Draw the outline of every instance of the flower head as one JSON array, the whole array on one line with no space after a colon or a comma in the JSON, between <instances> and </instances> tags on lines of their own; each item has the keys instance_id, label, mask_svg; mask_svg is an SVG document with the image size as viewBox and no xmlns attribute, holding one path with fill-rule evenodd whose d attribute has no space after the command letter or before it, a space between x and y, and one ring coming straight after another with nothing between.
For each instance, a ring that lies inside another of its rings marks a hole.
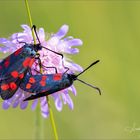
<instances>
[{"instance_id":1,"label":"flower head","mask_svg":"<svg viewBox=\"0 0 140 140\"><path fill-rule=\"evenodd\" d=\"M44 65L48 67L56 67L58 72L60 73L64 73L66 71L65 67L68 67L69 69L68 73L73 73L82 71L82 68L77 64L66 58L65 54L76 54L79 52L78 48L74 48L73 46L78 46L82 45L82 41L80 39L76 39L71 36L64 38L68 31L68 25L63 25L59 30L57 33L50 34L45 32L43 28L39 28L37 32L37 34L41 43L41 44L44 48L43 49L39 51L41 62ZM15 51L24 45L24 44L19 42L25 42L29 44L34 44L31 29L28 25L22 25L21 27L23 28L23 32L13 34L9 39L4 38L0 38L0 44L4 45L0 48L0 52L6 53L10 53ZM68 88L50 95L51 96L53 97L57 110L60 111L62 110L63 104L67 104L71 110L72 108L73 110L73 102L69 94L69 90L70 91L75 95L76 95L76 90L74 86L72 84L72 86ZM23 101L28 95L29 97L29 93L26 92L19 88L12 98L8 99L3 102L3 109L8 109L11 105L14 109L15 108L19 105L21 109L25 109L28 105L28 101ZM41 110L43 117L47 117L49 114L48 106L46 97L41 97L41 98L33 100L32 102L31 109L34 110L39 102L41 106ZM33 74L37 74L35 72L40 70L39 64L35 62L32 67L31 70ZM47 69L43 67L43 72L44 74L55 73L54 69ZM45 48L47 48L59 53L63 53L64 55L63 61L59 55L57 55L57 54L45 49Z\"/></svg>"}]
</instances>

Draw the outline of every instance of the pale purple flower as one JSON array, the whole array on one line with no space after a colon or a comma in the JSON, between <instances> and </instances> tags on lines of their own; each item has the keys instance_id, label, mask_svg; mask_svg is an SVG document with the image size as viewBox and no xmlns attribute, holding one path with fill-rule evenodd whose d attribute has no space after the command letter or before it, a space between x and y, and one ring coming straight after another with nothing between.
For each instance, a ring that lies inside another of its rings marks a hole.
<instances>
[{"instance_id":1,"label":"pale purple flower","mask_svg":"<svg viewBox=\"0 0 140 140\"><path fill-rule=\"evenodd\" d=\"M62 58L58 55L47 50L43 48L40 52L39 50L41 60L43 65L48 66L46 67L52 66L56 67L59 73L63 73L67 70L63 66L70 68L69 69L68 73L72 73L79 72L83 70L78 64L76 64L69 59L64 56L67 54L77 54L79 51L79 49L74 47L75 46L80 46L82 45L82 41L80 39L76 39L71 36L65 37L67 33L69 28L68 25L63 25L59 30L57 33L51 33L53 34L45 33L45 32L43 28L39 28L37 32L41 45L54 51L61 53L65 54L64 55L63 61L62 62ZM15 51L24 45L24 44L18 42L34 43L33 40L31 29L28 25L22 25L21 27L23 28L23 32L13 34L9 39L4 38L0 38L0 43L3 47L0 47L0 52L6 53L10 53ZM73 84L72 86L68 88L50 95L54 100L57 110L60 111L62 110L64 104L68 105L70 109L74 108L73 102L69 94L69 90L70 91L76 96L76 90ZM15 108L19 105L21 109L25 109L28 105L28 101L23 101L29 94L19 88L12 98L9 99L4 101L2 105L4 109L8 109L11 105L14 109ZM49 111L46 97L43 97L29 102L32 102L31 109L35 110L38 103L40 102L42 116L46 118L49 114ZM39 71L40 69L37 63L34 63L32 67L32 71L35 75L36 73L35 69ZM54 73L54 69L44 69L44 74L53 73Z\"/></svg>"}]
</instances>

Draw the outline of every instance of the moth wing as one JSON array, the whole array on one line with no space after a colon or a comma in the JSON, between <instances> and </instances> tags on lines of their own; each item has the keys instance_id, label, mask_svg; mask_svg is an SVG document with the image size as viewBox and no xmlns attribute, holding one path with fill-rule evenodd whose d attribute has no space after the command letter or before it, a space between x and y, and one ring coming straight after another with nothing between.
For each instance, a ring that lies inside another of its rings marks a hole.
<instances>
[{"instance_id":1,"label":"moth wing","mask_svg":"<svg viewBox=\"0 0 140 140\"><path fill-rule=\"evenodd\" d=\"M24 48L22 47L7 57L2 61L0 63L0 94L3 100L4 98L4 100L8 99L14 95L14 94L17 90L21 82L28 70L31 66L35 60L36 59L32 58L26 54L25 55Z\"/></svg>"},{"instance_id":2,"label":"moth wing","mask_svg":"<svg viewBox=\"0 0 140 140\"><path fill-rule=\"evenodd\" d=\"M20 83L21 83L23 78L25 74L26 73L21 73L16 76L18 77L12 77L11 75L4 79L0 81L0 95L4 101L5 100L6 100L12 97L19 87Z\"/></svg>"},{"instance_id":3,"label":"moth wing","mask_svg":"<svg viewBox=\"0 0 140 140\"><path fill-rule=\"evenodd\" d=\"M24 81L20 84L20 88L25 91L31 93L31 95L28 100L34 99L45 96L47 95L49 90L51 89L53 85L51 85L51 83L53 75L49 74L50 75L26 75L23 80ZM25 100L27 100L26 98Z\"/></svg>"},{"instance_id":4,"label":"moth wing","mask_svg":"<svg viewBox=\"0 0 140 140\"><path fill-rule=\"evenodd\" d=\"M8 82L10 81L8 80L4 80L1 82L0 95L4 101L5 100L6 100L12 97L17 90L21 81L22 80L16 79L11 79L9 80L11 81L13 82Z\"/></svg>"},{"instance_id":5,"label":"moth wing","mask_svg":"<svg viewBox=\"0 0 140 140\"><path fill-rule=\"evenodd\" d=\"M34 57L32 57L30 53L27 53L27 49L26 48L28 47L24 47L25 45L24 46L17 50L13 53L4 59L0 62L0 79L6 79L8 74L8 77L11 73L12 72L16 70L17 71L19 72L17 73L24 73L24 71L25 71L30 67L31 67L34 61L35 61Z\"/></svg>"},{"instance_id":6,"label":"moth wing","mask_svg":"<svg viewBox=\"0 0 140 140\"><path fill-rule=\"evenodd\" d=\"M29 74L25 76L22 83L20 84L20 88L25 91L31 93L31 96L25 99L26 100L31 100L41 97L46 96L53 93L61 90L65 88L63 88L61 87L62 79L61 81L62 75L63 74L54 74L38 75L29 75Z\"/></svg>"},{"instance_id":7,"label":"moth wing","mask_svg":"<svg viewBox=\"0 0 140 140\"><path fill-rule=\"evenodd\" d=\"M18 61L21 61L22 60L23 62L23 57L20 55L24 52L24 48L23 47L17 50L16 51L5 58L0 62L0 78L5 77L3 76L7 75L14 70L17 66ZM21 66L21 62L20 63Z\"/></svg>"},{"instance_id":8,"label":"moth wing","mask_svg":"<svg viewBox=\"0 0 140 140\"><path fill-rule=\"evenodd\" d=\"M20 88L25 91L31 93L35 93L33 94L45 91L47 91L50 86L51 76L52 75L30 75L29 73L27 74L26 74L21 84L20 83Z\"/></svg>"}]
</instances>

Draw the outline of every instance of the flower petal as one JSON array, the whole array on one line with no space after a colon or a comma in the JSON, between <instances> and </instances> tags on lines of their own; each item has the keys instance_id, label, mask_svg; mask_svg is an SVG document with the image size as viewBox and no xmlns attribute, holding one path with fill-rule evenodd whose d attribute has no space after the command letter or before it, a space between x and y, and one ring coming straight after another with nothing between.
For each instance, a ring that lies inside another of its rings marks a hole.
<instances>
[{"instance_id":1,"label":"flower petal","mask_svg":"<svg viewBox=\"0 0 140 140\"><path fill-rule=\"evenodd\" d=\"M33 110L35 110L38 103L38 99L37 99L33 100L33 102L31 108Z\"/></svg>"},{"instance_id":2,"label":"flower petal","mask_svg":"<svg viewBox=\"0 0 140 140\"><path fill-rule=\"evenodd\" d=\"M73 39L71 40L70 40L66 43L68 43L68 46L81 46L83 44L82 40L78 39Z\"/></svg>"},{"instance_id":3,"label":"flower petal","mask_svg":"<svg viewBox=\"0 0 140 140\"><path fill-rule=\"evenodd\" d=\"M13 108L16 108L18 106L19 102L19 100L18 100L14 101L14 103L12 105Z\"/></svg>"},{"instance_id":4,"label":"flower petal","mask_svg":"<svg viewBox=\"0 0 140 140\"><path fill-rule=\"evenodd\" d=\"M24 32L28 32L26 33L31 32L31 28L27 25L26 24L22 24L21 26L24 30Z\"/></svg>"},{"instance_id":5,"label":"flower petal","mask_svg":"<svg viewBox=\"0 0 140 140\"><path fill-rule=\"evenodd\" d=\"M38 34L40 42L43 42L45 39L45 32L43 28L40 28Z\"/></svg>"},{"instance_id":6,"label":"flower petal","mask_svg":"<svg viewBox=\"0 0 140 140\"><path fill-rule=\"evenodd\" d=\"M68 25L63 25L55 35L57 37L60 39L66 35L68 31L69 27Z\"/></svg>"},{"instance_id":7,"label":"flower petal","mask_svg":"<svg viewBox=\"0 0 140 140\"><path fill-rule=\"evenodd\" d=\"M48 104L46 98L47 97L42 97L41 99L40 97L41 109L41 113L44 118L47 118L49 114Z\"/></svg>"},{"instance_id":8,"label":"flower petal","mask_svg":"<svg viewBox=\"0 0 140 140\"><path fill-rule=\"evenodd\" d=\"M64 93L61 94L63 101L64 105L65 104L67 103L67 99L65 95L68 94L68 90L66 89L65 88Z\"/></svg>"},{"instance_id":9,"label":"flower petal","mask_svg":"<svg viewBox=\"0 0 140 140\"><path fill-rule=\"evenodd\" d=\"M19 34L22 35L24 36L23 40L26 42L31 43L33 40L31 29L28 25L21 25L21 26L24 30L24 32Z\"/></svg>"},{"instance_id":10,"label":"flower petal","mask_svg":"<svg viewBox=\"0 0 140 140\"><path fill-rule=\"evenodd\" d=\"M79 49L75 48L68 48L64 51L69 54L74 54L79 53Z\"/></svg>"},{"instance_id":11,"label":"flower petal","mask_svg":"<svg viewBox=\"0 0 140 140\"><path fill-rule=\"evenodd\" d=\"M55 46L59 43L59 39L57 37L53 37L51 38L47 41L47 45L50 46L51 46L51 50L54 50ZM50 48L49 47L49 49L50 49Z\"/></svg>"},{"instance_id":12,"label":"flower petal","mask_svg":"<svg viewBox=\"0 0 140 140\"><path fill-rule=\"evenodd\" d=\"M72 100L70 96L69 97L69 93L68 95L66 91L65 90L65 95L64 93L62 97L64 101L64 105L66 102L71 110L75 107L74 106L73 101Z\"/></svg>"},{"instance_id":13,"label":"flower petal","mask_svg":"<svg viewBox=\"0 0 140 140\"><path fill-rule=\"evenodd\" d=\"M6 42L9 41L5 38L0 38L0 44L8 43Z\"/></svg>"},{"instance_id":14,"label":"flower petal","mask_svg":"<svg viewBox=\"0 0 140 140\"><path fill-rule=\"evenodd\" d=\"M9 48L5 47L0 47L0 52L7 53L11 51Z\"/></svg>"},{"instance_id":15,"label":"flower petal","mask_svg":"<svg viewBox=\"0 0 140 140\"><path fill-rule=\"evenodd\" d=\"M68 88L76 97L77 94L76 89L73 84L72 86Z\"/></svg>"},{"instance_id":16,"label":"flower petal","mask_svg":"<svg viewBox=\"0 0 140 140\"><path fill-rule=\"evenodd\" d=\"M10 102L6 100L6 101L3 102L2 107L5 111L6 110L10 107L11 103L8 103Z\"/></svg>"},{"instance_id":17,"label":"flower petal","mask_svg":"<svg viewBox=\"0 0 140 140\"><path fill-rule=\"evenodd\" d=\"M83 68L79 65L69 61L70 62L66 61L64 62L65 66L66 66L71 69L70 70L70 71L75 72L82 72L83 70Z\"/></svg>"},{"instance_id":18,"label":"flower petal","mask_svg":"<svg viewBox=\"0 0 140 140\"><path fill-rule=\"evenodd\" d=\"M56 92L58 93L54 93L58 95L59 96L55 96L55 105L58 111L62 111L62 109L63 105L59 95L61 93Z\"/></svg>"},{"instance_id":19,"label":"flower petal","mask_svg":"<svg viewBox=\"0 0 140 140\"><path fill-rule=\"evenodd\" d=\"M0 47L0 51L4 53L10 52L14 52L12 51L16 50L16 45L10 41L4 38L0 38L0 44L4 45L2 46L4 47Z\"/></svg>"},{"instance_id":20,"label":"flower petal","mask_svg":"<svg viewBox=\"0 0 140 140\"><path fill-rule=\"evenodd\" d=\"M19 88L18 90L12 98L14 98L13 102L12 103L12 107L15 108L17 107L20 102L20 99L23 93L22 92Z\"/></svg>"},{"instance_id":21,"label":"flower petal","mask_svg":"<svg viewBox=\"0 0 140 140\"><path fill-rule=\"evenodd\" d=\"M2 105L3 109L7 110L10 106L12 104L13 98L11 98L9 99L4 101Z\"/></svg>"},{"instance_id":22,"label":"flower petal","mask_svg":"<svg viewBox=\"0 0 140 140\"><path fill-rule=\"evenodd\" d=\"M21 109L25 109L28 105L28 101L23 101L23 99L20 103L20 107Z\"/></svg>"}]
</instances>

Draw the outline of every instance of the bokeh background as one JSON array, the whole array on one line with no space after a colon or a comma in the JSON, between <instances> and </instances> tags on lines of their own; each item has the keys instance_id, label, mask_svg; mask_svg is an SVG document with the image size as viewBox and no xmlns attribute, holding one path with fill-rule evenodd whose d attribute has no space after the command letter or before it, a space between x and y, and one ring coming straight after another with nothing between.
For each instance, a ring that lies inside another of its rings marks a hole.
<instances>
[{"instance_id":1,"label":"bokeh background","mask_svg":"<svg viewBox=\"0 0 140 140\"><path fill-rule=\"evenodd\" d=\"M95 60L100 58L101 62L80 77L84 80L100 87L102 91L102 96L99 96L96 91L78 82L75 83L78 95L75 98L71 93L71 96L74 102L74 111L69 110L68 106L64 106L62 112L58 112L55 108L52 99L51 102L59 137L61 139L107 139L140 139L140 73L140 1L126 0L113 1L103 0L99 1L93 0L86 1L76 0L75 1L71 0L66 1L60 0L29 0L33 23L39 27L44 27L45 31L50 32L57 32L61 25L68 24L70 28L68 35L72 35L83 40L84 43L82 47L79 47L80 53L72 57L74 61L84 67L85 67ZM0 139L35 139L37 132L35 123L37 111L31 111L30 106L25 110L21 110L19 107L15 109L11 108L5 111L0 106ZM28 20L24 2L23 0L0 0L0 37L7 37L16 32L22 31L20 24L28 24ZM53 139L53 131L50 122L50 118L43 120L40 114L40 122L42 125L38 130L41 139ZM4 57L1 53L0 58ZM0 99L1 105L3 101Z\"/></svg>"}]
</instances>

